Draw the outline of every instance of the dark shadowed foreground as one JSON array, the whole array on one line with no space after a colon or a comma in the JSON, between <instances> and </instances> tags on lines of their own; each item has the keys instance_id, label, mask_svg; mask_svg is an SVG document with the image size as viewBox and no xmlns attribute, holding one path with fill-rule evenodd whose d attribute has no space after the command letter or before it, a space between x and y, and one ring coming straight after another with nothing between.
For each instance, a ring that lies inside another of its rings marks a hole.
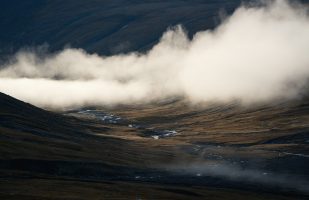
<instances>
[{"instance_id":1,"label":"dark shadowed foreground","mask_svg":"<svg viewBox=\"0 0 309 200\"><path fill-rule=\"evenodd\" d=\"M307 99L290 102L284 102L273 105L263 105L247 108L241 107L236 104L209 104L203 107L195 108L180 100L172 100L150 105L110 108L87 108L60 113L54 113L40 109L3 94L0 94L0 195L1 199L249 199L308 199L308 179L309 104Z\"/></svg>"}]
</instances>

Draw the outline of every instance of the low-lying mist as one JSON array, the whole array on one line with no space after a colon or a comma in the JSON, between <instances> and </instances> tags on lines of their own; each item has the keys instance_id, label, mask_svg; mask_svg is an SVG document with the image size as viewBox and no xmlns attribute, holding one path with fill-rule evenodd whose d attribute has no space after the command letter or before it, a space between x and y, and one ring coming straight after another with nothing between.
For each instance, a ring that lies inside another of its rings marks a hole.
<instances>
[{"instance_id":1,"label":"low-lying mist","mask_svg":"<svg viewBox=\"0 0 309 200\"><path fill-rule=\"evenodd\" d=\"M194 103L213 101L223 102L236 100L246 104L271 101L279 99L288 99L297 97L309 78L309 23L308 8L300 4L290 4L286 1L277 1L251 6L241 6L230 16L223 20L221 24L215 29L198 32L190 40L181 26L171 28L165 32L159 42L150 50L146 53L133 53L106 57L93 54L89 54L81 49L66 49L54 54L45 54L28 51L19 51L11 60L0 68L0 91L20 99L42 107L62 109L90 105L107 105L143 103L174 97L183 97Z\"/></svg>"},{"instance_id":2,"label":"low-lying mist","mask_svg":"<svg viewBox=\"0 0 309 200\"><path fill-rule=\"evenodd\" d=\"M295 177L290 174L278 174L271 172L265 171L258 169L243 168L241 166L225 162L217 163L207 163L206 162L202 163L180 164L173 166L165 166L167 170L178 172L178 173L191 175L199 177L206 179L207 176L221 178L233 181L245 182L249 183L258 184L264 185L272 187L285 188L302 192L309 193L309 187L308 182L305 178L299 177Z\"/></svg>"}]
</instances>

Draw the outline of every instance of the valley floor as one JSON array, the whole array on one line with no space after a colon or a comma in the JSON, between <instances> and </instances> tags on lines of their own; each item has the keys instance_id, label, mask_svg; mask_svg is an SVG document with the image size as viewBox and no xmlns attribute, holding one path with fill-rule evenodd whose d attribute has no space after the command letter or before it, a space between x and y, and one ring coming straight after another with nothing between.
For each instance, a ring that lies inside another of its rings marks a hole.
<instances>
[{"instance_id":1,"label":"valley floor","mask_svg":"<svg viewBox=\"0 0 309 200\"><path fill-rule=\"evenodd\" d=\"M307 199L309 194L309 151L308 147L309 135L309 104L307 100L289 102L273 105L260 105L253 108L242 107L235 104L223 105L211 104L197 108L178 100L165 102L155 105L128 107L122 106L115 108L86 108L59 113L52 113L21 102L6 95L1 95L0 103L0 199L7 199Z\"/></svg>"}]
</instances>

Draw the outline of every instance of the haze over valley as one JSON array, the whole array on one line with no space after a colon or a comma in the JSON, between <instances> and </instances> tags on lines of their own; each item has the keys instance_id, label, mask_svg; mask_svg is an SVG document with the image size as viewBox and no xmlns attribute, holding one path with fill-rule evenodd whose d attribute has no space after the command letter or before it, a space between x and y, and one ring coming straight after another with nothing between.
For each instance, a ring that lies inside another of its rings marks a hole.
<instances>
[{"instance_id":1,"label":"haze over valley","mask_svg":"<svg viewBox=\"0 0 309 200\"><path fill-rule=\"evenodd\" d=\"M309 28L308 1L211 1L179 1L121 1L96 0L84 1L32 0L24 2L14 1L1 2L0 20L0 84L0 197L4 199L239 199L307 199L309 191L308 163L309 155L309 101L308 97L309 59Z\"/></svg>"}]
</instances>

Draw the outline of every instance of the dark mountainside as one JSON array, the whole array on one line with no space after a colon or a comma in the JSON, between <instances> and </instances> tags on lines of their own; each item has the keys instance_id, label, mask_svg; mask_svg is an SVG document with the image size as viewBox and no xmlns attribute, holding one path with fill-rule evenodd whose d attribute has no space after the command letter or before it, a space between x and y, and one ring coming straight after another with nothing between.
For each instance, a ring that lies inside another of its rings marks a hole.
<instances>
[{"instance_id":1,"label":"dark mountainside","mask_svg":"<svg viewBox=\"0 0 309 200\"><path fill-rule=\"evenodd\" d=\"M107 55L137 51L144 51L150 49L158 40L167 28L180 24L182 24L188 32L190 36L199 31L214 28L227 15L232 13L241 3L255 2L246 0L171 0L168 1L156 0L70 0L63 1L59 0L29 0L25 1L13 0L8 1L2 0L0 4L0 55L5 56L10 55L23 48L36 48L39 46L46 50L47 45L49 51L54 51L61 50L66 47L81 48L85 49L88 53L96 53ZM309 3L309 0L302 0L303 3Z\"/></svg>"},{"instance_id":2,"label":"dark mountainside","mask_svg":"<svg viewBox=\"0 0 309 200\"><path fill-rule=\"evenodd\" d=\"M191 1L175 0L168 1L154 0L141 1L141 0L70 0L63 1L55 0L30 0L24 1L12 0L10 1L1 1L0 12L0 54L5 55L11 54L20 48L31 47L47 44L50 51L60 50L67 46L84 49L88 52L93 52L107 55L132 51L143 51L148 49L158 41L164 31L169 27L181 24L187 29L190 35L198 31L214 27L220 20L219 14L230 13L239 5L241 1L237 0L228 1L224 0L210 0L206 1L196 0Z\"/></svg>"},{"instance_id":3,"label":"dark mountainside","mask_svg":"<svg viewBox=\"0 0 309 200\"><path fill-rule=\"evenodd\" d=\"M305 97L295 100L258 105L254 107L243 107L236 103L222 104L211 103L204 107L189 106L183 99L164 101L154 104L134 106L108 107L90 107L62 112L45 110L14 98L0 92L0 199L46 199L50 200L71 199L200 199L283 199L308 199L309 165L309 98ZM1 0L0 5L0 58L0 63L20 49L42 46L39 51L46 51L44 45L48 45L48 51L56 51L68 46L85 49L87 52L108 55L133 51L145 51L155 44L166 29L180 23L188 30L190 37L198 31L214 27L226 13L230 13L242 2L237 0L172 0L168 1L156 0L147 1L135 0L26 0Z\"/></svg>"}]
</instances>

